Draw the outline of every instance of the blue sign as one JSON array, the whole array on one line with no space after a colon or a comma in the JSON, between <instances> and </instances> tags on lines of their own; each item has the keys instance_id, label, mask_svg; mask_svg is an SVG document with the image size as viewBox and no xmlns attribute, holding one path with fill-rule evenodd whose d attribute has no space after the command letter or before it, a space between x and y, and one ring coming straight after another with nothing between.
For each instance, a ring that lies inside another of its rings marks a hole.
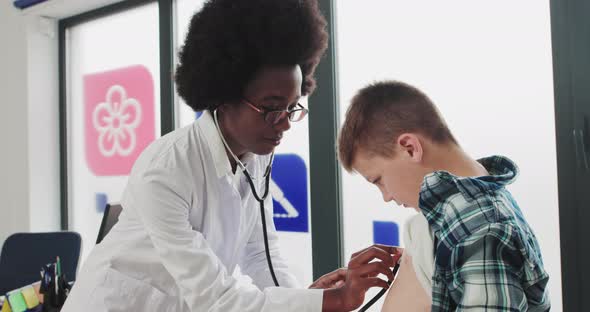
<instances>
[{"instance_id":1,"label":"blue sign","mask_svg":"<svg viewBox=\"0 0 590 312\"><path fill-rule=\"evenodd\" d=\"M273 198L274 212L274 223L278 231L301 232L309 232L309 227L308 214L309 216L308 196L307 168L304 161L299 155L292 154L275 155L272 170L272 178L270 184L270 193Z\"/></svg>"},{"instance_id":2,"label":"blue sign","mask_svg":"<svg viewBox=\"0 0 590 312\"><path fill-rule=\"evenodd\" d=\"M399 246L399 227L397 223L388 221L373 221L373 240L375 244L382 244L386 245Z\"/></svg>"},{"instance_id":3,"label":"blue sign","mask_svg":"<svg viewBox=\"0 0 590 312\"><path fill-rule=\"evenodd\" d=\"M95 195L96 211L101 214L104 213L106 206L108 202L108 198L106 194L104 193L96 193Z\"/></svg>"},{"instance_id":4,"label":"blue sign","mask_svg":"<svg viewBox=\"0 0 590 312\"><path fill-rule=\"evenodd\" d=\"M39 3L47 1L48 0L15 0L13 3L15 7L19 8L20 9L24 9L30 7Z\"/></svg>"}]
</instances>

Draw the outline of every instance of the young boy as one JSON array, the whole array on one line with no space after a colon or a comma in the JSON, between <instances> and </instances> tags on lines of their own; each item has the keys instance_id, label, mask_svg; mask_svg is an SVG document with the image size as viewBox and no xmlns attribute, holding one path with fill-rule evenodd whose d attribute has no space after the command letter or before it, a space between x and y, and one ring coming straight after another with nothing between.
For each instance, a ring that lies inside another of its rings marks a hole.
<instances>
[{"instance_id":1,"label":"young boy","mask_svg":"<svg viewBox=\"0 0 590 312\"><path fill-rule=\"evenodd\" d=\"M518 170L515 164L506 157L496 156L475 160L465 153L451 133L435 106L427 96L416 88L402 82L386 81L370 85L359 91L352 101L340 134L338 147L340 160L347 171L355 171L379 188L386 202L393 200L398 204L407 207L418 207L427 220L434 235L435 268L432 280L432 311L547 311L551 308L547 289L548 275L544 268L538 242L517 204L505 186L515 180Z\"/></svg>"}]
</instances>

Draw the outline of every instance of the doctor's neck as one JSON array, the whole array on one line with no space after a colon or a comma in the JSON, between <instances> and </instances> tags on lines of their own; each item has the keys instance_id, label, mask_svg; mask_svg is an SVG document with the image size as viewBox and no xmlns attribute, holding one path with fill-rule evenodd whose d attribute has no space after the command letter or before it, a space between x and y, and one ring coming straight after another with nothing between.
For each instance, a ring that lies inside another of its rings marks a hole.
<instances>
[{"instance_id":1,"label":"doctor's neck","mask_svg":"<svg viewBox=\"0 0 590 312\"><path fill-rule=\"evenodd\" d=\"M227 144L231 150L231 152L228 149L224 144L226 155L231 166L233 174L235 173L237 168L237 164L236 160L232 157L231 153L232 152L240 159L247 153L246 149L242 146L233 138L231 128L227 126L229 123L225 115L218 110L218 123L221 134L225 140Z\"/></svg>"}]
</instances>

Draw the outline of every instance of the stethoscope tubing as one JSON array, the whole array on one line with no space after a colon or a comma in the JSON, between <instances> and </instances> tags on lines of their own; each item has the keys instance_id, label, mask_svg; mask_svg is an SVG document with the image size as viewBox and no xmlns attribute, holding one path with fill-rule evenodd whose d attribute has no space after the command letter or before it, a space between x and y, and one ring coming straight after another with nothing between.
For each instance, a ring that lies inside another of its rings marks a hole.
<instances>
[{"instance_id":1,"label":"stethoscope tubing","mask_svg":"<svg viewBox=\"0 0 590 312\"><path fill-rule=\"evenodd\" d=\"M274 157L274 151L271 155L271 158L264 173L265 183L265 190L262 196L259 195L254 184L253 179L245 166L233 152L229 147L219 127L217 117L217 110L213 111L214 123L225 147L242 170L248 181L253 195L256 200L260 205L260 209L264 241L267 263L274 283L276 287L279 287L279 283L275 274L269 249L264 202L269 194L269 185ZM384 295L387 289L383 289L366 304L357 311L361 312L365 311L370 307ZM399 262L393 268L394 277L396 275L400 265ZM387 283L391 284L392 280Z\"/></svg>"},{"instance_id":2,"label":"stethoscope tubing","mask_svg":"<svg viewBox=\"0 0 590 312\"><path fill-rule=\"evenodd\" d=\"M266 222L266 217L264 203L269 194L269 186L271 175L272 165L274 158L274 150L271 156L263 177L265 178L265 189L263 195L259 196L253 181L253 179L246 167L233 152L229 147L218 125L217 110L213 110L214 123L225 147L242 170L248 181L253 195L260 206L261 219L263 232L264 242L266 257L271 276L276 287L280 287L275 273L269 249L268 236Z\"/></svg>"}]
</instances>

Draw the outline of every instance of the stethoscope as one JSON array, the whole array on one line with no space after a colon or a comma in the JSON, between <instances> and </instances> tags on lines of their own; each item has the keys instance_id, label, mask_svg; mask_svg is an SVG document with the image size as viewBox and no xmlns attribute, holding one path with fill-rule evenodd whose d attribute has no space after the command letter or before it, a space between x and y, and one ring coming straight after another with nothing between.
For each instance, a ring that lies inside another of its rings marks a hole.
<instances>
[{"instance_id":1,"label":"stethoscope","mask_svg":"<svg viewBox=\"0 0 590 312\"><path fill-rule=\"evenodd\" d=\"M225 147L247 178L253 195L256 200L259 203L262 222L265 249L268 266L274 283L276 287L280 287L275 274L269 250L269 248L264 203L269 194L269 186L274 156L274 150L271 154L270 160L266 168L263 178L265 178L265 190L262 196L259 195L253 182L253 179L245 166L233 152L227 143L219 127L217 116L217 109L213 111L214 122L219 135Z\"/></svg>"},{"instance_id":2,"label":"stethoscope","mask_svg":"<svg viewBox=\"0 0 590 312\"><path fill-rule=\"evenodd\" d=\"M265 249L268 266L274 283L276 287L280 287L275 274L269 250L267 231L264 205L264 201L269 194L269 185L274 157L274 150L272 153L263 177L265 180L265 189L264 194L260 197L253 182L253 179L245 166L233 152L229 147L218 125L217 113L217 109L213 111L214 122L219 135L225 147L247 178L253 195L256 200L259 203L262 222ZM360 309L357 311L365 311L384 295L387 289L382 289L379 293ZM398 261L393 270L394 277L396 275L400 265ZM391 280L387 283L391 285Z\"/></svg>"}]
</instances>

